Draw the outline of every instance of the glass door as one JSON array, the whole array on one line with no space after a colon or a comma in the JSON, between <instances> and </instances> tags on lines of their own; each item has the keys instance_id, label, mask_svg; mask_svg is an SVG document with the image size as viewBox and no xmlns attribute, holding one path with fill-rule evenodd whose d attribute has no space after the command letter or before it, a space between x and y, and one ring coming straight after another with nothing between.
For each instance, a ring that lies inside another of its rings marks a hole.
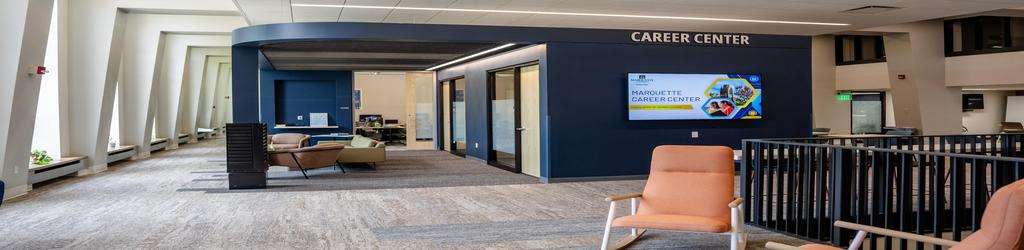
<instances>
[{"instance_id":1,"label":"glass door","mask_svg":"<svg viewBox=\"0 0 1024 250\"><path fill-rule=\"evenodd\" d=\"M491 90L490 97L490 128L491 134L490 161L492 165L516 172L520 172L518 164L519 145L519 114L518 110L519 82L518 75L519 67L490 73Z\"/></svg>"},{"instance_id":2,"label":"glass door","mask_svg":"<svg viewBox=\"0 0 1024 250\"><path fill-rule=\"evenodd\" d=\"M871 93L853 93L851 103L851 134L874 134L881 133L885 119L884 106L884 93L873 92Z\"/></svg>"},{"instance_id":3,"label":"glass door","mask_svg":"<svg viewBox=\"0 0 1024 250\"><path fill-rule=\"evenodd\" d=\"M442 123L439 138L443 138L442 148L445 150L460 156L465 156L467 147L466 142L466 124L465 97L466 83L464 78L444 80L440 82L440 90Z\"/></svg>"},{"instance_id":4,"label":"glass door","mask_svg":"<svg viewBox=\"0 0 1024 250\"><path fill-rule=\"evenodd\" d=\"M451 147L451 152L465 157L467 148L466 137L466 108L465 101L466 83L464 78L452 80L451 107L451 137Z\"/></svg>"},{"instance_id":5,"label":"glass door","mask_svg":"<svg viewBox=\"0 0 1024 250\"><path fill-rule=\"evenodd\" d=\"M406 132L406 146L410 149L433 149L434 127L433 76L433 72L406 72L406 105L405 109L407 115L405 128Z\"/></svg>"}]
</instances>

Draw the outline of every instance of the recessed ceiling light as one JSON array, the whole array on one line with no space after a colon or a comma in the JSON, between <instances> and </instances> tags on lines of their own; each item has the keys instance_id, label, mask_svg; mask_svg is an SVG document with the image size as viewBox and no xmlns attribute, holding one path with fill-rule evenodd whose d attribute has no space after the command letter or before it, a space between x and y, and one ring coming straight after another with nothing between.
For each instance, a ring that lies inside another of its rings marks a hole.
<instances>
[{"instance_id":1,"label":"recessed ceiling light","mask_svg":"<svg viewBox=\"0 0 1024 250\"><path fill-rule=\"evenodd\" d=\"M425 69L425 71L431 71L450 65L470 59L474 58L493 52L506 48L517 45L513 43L508 43L503 45L502 45L483 51L467 56L463 57L450 61Z\"/></svg>"},{"instance_id":2,"label":"recessed ceiling light","mask_svg":"<svg viewBox=\"0 0 1024 250\"><path fill-rule=\"evenodd\" d=\"M315 7L338 8L367 9L404 10L435 11L470 12L495 13L524 14L550 15L571 16L610 17L635 18L684 20L705 21L736 22L759 23L784 24L814 25L833 26L847 26L850 24L842 23L814 22L786 21L749 19L718 18L700 17L672 16L646 15L615 14L603 13L554 12L546 11L501 10L487 9L440 8L416 7L382 6L352 5L301 4L292 4L292 6L299 7Z\"/></svg>"}]
</instances>

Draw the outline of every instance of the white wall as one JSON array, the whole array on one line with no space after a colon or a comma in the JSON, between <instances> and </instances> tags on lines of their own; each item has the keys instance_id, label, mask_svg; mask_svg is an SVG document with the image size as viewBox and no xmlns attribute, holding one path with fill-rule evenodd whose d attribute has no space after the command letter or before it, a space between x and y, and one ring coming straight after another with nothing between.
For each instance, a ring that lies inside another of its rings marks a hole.
<instances>
[{"instance_id":1,"label":"white wall","mask_svg":"<svg viewBox=\"0 0 1024 250\"><path fill-rule=\"evenodd\" d=\"M189 46L202 46L206 47L217 46L230 46L230 35L214 35L180 34L171 33L165 35L165 44L163 52L164 63L160 65L158 81L154 85L154 91L157 101L156 126L158 130L156 134L160 137L170 139L169 148L176 148L178 144L178 134L182 132L178 126L178 119L184 117L179 114L182 103L193 99L190 92L186 92L184 82L189 56Z\"/></svg>"},{"instance_id":2,"label":"white wall","mask_svg":"<svg viewBox=\"0 0 1024 250\"><path fill-rule=\"evenodd\" d=\"M202 95L206 73L208 57L213 56L219 56L227 59L230 54L230 47L189 47L188 52L187 67L182 88L182 99L180 107L178 127L180 132L191 134L190 139L192 141L196 140L197 127Z\"/></svg>"},{"instance_id":3,"label":"white wall","mask_svg":"<svg viewBox=\"0 0 1024 250\"><path fill-rule=\"evenodd\" d=\"M1000 129L1000 123L1004 121L1006 110L1006 96L1012 93L1006 91L963 91L964 94L984 94L984 109L963 112L962 115L963 126L967 127L969 134L992 134L999 133Z\"/></svg>"},{"instance_id":4,"label":"white wall","mask_svg":"<svg viewBox=\"0 0 1024 250\"><path fill-rule=\"evenodd\" d=\"M361 109L355 110L354 117L357 120L360 114L379 114L383 115L385 119L398 119L400 124L406 124L407 115L406 110L406 74L403 72L381 72L375 75L370 72L356 72L354 78L354 89L361 89L362 101Z\"/></svg>"},{"instance_id":5,"label":"white wall","mask_svg":"<svg viewBox=\"0 0 1024 250\"><path fill-rule=\"evenodd\" d=\"M230 57L222 56L207 56L204 68L203 81L200 93L198 108L197 112L196 127L201 128L213 129L216 126L212 124L212 119L214 114L215 98L216 92L218 85L217 83L221 73L220 69L220 65L224 63L230 63Z\"/></svg>"}]
</instances>

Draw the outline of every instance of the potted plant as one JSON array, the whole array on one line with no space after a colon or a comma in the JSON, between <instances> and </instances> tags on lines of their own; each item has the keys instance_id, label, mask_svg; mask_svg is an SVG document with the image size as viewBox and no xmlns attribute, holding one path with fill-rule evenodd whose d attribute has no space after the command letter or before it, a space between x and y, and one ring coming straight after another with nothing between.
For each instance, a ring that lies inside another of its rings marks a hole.
<instances>
[{"instance_id":1,"label":"potted plant","mask_svg":"<svg viewBox=\"0 0 1024 250\"><path fill-rule=\"evenodd\" d=\"M50 163L53 159L53 158L49 156L45 150L33 150L31 153L31 163L35 165L45 165Z\"/></svg>"}]
</instances>

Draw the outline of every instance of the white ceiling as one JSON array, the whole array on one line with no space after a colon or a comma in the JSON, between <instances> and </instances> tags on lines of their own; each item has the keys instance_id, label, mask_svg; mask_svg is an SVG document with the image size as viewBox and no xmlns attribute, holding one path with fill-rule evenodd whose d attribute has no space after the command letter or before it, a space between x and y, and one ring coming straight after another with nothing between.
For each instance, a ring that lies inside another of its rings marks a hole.
<instances>
[{"instance_id":1,"label":"white ceiling","mask_svg":"<svg viewBox=\"0 0 1024 250\"><path fill-rule=\"evenodd\" d=\"M254 25L259 24L297 22L372 22L551 27L627 29L679 31L707 31L807 35L831 33L895 24L1011 8L1024 8L1024 0L234 0L250 23ZM317 4L479 9L644 15L752 19L781 21L846 23L850 26L828 26L797 24L782 24L609 17L565 16L529 14L485 13L421 10L360 9L292 6L292 4ZM869 5L895 6L903 9L876 14L852 14L839 12Z\"/></svg>"}]
</instances>

